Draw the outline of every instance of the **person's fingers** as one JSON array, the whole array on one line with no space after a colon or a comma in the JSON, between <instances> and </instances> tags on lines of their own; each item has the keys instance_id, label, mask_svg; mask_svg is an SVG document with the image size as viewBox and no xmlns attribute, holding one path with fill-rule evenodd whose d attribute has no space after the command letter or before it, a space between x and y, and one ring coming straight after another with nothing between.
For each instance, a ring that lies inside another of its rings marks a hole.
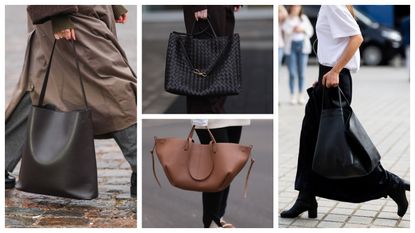
<instances>
[{"instance_id":1,"label":"person's fingers","mask_svg":"<svg viewBox=\"0 0 415 233\"><path fill-rule=\"evenodd\" d=\"M71 38L71 36L70 29L67 29L63 30L63 35L66 40L70 40Z\"/></svg>"},{"instance_id":2,"label":"person's fingers","mask_svg":"<svg viewBox=\"0 0 415 233\"><path fill-rule=\"evenodd\" d=\"M57 33L60 40L61 39L64 37L64 36L62 31Z\"/></svg>"},{"instance_id":3,"label":"person's fingers","mask_svg":"<svg viewBox=\"0 0 415 233\"><path fill-rule=\"evenodd\" d=\"M54 38L57 40L61 39L60 38L58 34L59 33L54 33Z\"/></svg>"},{"instance_id":4,"label":"person's fingers","mask_svg":"<svg viewBox=\"0 0 415 233\"><path fill-rule=\"evenodd\" d=\"M71 36L73 40L76 40L75 29L71 29Z\"/></svg>"},{"instance_id":5,"label":"person's fingers","mask_svg":"<svg viewBox=\"0 0 415 233\"><path fill-rule=\"evenodd\" d=\"M198 11L194 13L196 21L198 21L200 19L206 19L207 17L207 9L204 9L206 10Z\"/></svg>"}]
</instances>

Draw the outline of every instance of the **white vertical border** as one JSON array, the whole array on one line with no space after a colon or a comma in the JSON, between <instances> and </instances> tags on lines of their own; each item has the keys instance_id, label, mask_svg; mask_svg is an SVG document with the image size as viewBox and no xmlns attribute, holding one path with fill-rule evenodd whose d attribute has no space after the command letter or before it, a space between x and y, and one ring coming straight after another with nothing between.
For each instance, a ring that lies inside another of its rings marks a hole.
<instances>
[{"instance_id":1,"label":"white vertical border","mask_svg":"<svg viewBox=\"0 0 415 233\"><path fill-rule=\"evenodd\" d=\"M143 162L142 143L142 98L142 52L142 5L137 5L137 47L137 80L137 139L137 162L139 162L137 165L137 214L136 212L137 220L137 228L142 228L142 183L142 166Z\"/></svg>"},{"instance_id":2,"label":"white vertical border","mask_svg":"<svg viewBox=\"0 0 415 233\"><path fill-rule=\"evenodd\" d=\"M1 171L5 170L5 124L2 122L5 122L5 63L5 55L6 57L5 50L5 5L1 5L0 8L0 67L1 65L0 72L1 73L0 80L1 78L0 85L0 107L1 111L0 118L0 133L1 131L0 155ZM3 192L0 198L1 218L1 228L4 228L5 224L5 195ZM1 190L5 190L5 183L3 178L0 183Z\"/></svg>"},{"instance_id":3,"label":"white vertical border","mask_svg":"<svg viewBox=\"0 0 415 233\"><path fill-rule=\"evenodd\" d=\"M414 136L415 136L414 132L415 128L414 129L415 118L414 120L415 112L414 104L415 102L415 96L414 92L415 88L415 80L413 80L413 71L415 68L415 64L414 60L415 58L414 53L414 49L415 43L413 43L415 41L415 26L414 22L415 12L415 5L410 4L410 42L412 45L410 47L410 105L410 144L410 161L409 159L410 167L410 181L414 182L414 166L413 160L414 152ZM410 219L410 229L413 228L415 216L414 207L415 195L413 191L410 194L410 210L411 214Z\"/></svg>"},{"instance_id":4,"label":"white vertical border","mask_svg":"<svg viewBox=\"0 0 415 233\"><path fill-rule=\"evenodd\" d=\"M273 52L274 56L273 63L273 89L274 87L273 96L273 138L274 142L273 149L273 198L274 201L273 206L273 217L274 221L273 226L274 228L278 228L279 207L279 190L278 186L279 182L279 175L278 171L279 163L279 149L278 145L279 123L279 116L278 118L279 110L278 106L279 102L279 72L278 49L278 29L279 31L278 22L278 1L273 7Z\"/></svg>"}]
</instances>

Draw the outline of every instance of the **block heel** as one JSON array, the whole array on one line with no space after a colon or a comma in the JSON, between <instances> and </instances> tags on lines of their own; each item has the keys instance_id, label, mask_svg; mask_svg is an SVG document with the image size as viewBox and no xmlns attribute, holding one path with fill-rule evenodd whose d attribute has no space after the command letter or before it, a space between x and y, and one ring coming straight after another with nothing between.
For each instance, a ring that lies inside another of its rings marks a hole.
<instances>
[{"instance_id":1,"label":"block heel","mask_svg":"<svg viewBox=\"0 0 415 233\"><path fill-rule=\"evenodd\" d=\"M317 218L317 208L311 208L313 209L308 209L308 218Z\"/></svg>"}]
</instances>

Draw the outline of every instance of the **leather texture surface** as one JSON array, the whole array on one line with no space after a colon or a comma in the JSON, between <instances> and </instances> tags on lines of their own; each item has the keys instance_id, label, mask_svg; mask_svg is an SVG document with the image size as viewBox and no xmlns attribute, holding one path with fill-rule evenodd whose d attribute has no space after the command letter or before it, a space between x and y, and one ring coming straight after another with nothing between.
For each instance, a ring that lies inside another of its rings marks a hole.
<instances>
[{"instance_id":1,"label":"leather texture surface","mask_svg":"<svg viewBox=\"0 0 415 233\"><path fill-rule=\"evenodd\" d=\"M216 192L221 191L226 188L245 165L250 157L252 146L248 146L232 143L216 143L214 139L207 145L195 143L192 138L194 126L187 139L173 138L155 138L155 151L159 160L170 183L174 186L183 189L188 190L208 192Z\"/></svg>"},{"instance_id":2,"label":"leather texture surface","mask_svg":"<svg viewBox=\"0 0 415 233\"><path fill-rule=\"evenodd\" d=\"M380 163L380 156L363 127L358 120L349 104L340 89L337 87L339 96L336 108L322 109L317 140L312 166L314 172L327 178L334 179L342 179L366 176L374 170ZM325 97L323 94L323 104ZM337 101L331 100L333 103Z\"/></svg>"},{"instance_id":3,"label":"leather texture surface","mask_svg":"<svg viewBox=\"0 0 415 233\"><path fill-rule=\"evenodd\" d=\"M80 199L92 199L98 196L97 177L97 173L91 116L90 111L57 112L57 111L33 106L28 121L29 125L28 130L28 135L22 156L22 161L17 188L27 192Z\"/></svg>"}]
</instances>

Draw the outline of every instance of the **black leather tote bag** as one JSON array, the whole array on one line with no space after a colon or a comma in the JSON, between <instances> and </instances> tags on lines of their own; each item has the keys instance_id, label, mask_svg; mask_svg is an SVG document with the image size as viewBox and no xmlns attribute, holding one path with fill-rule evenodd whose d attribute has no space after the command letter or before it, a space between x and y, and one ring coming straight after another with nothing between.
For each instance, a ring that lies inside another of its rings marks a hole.
<instances>
[{"instance_id":1,"label":"black leather tote bag","mask_svg":"<svg viewBox=\"0 0 415 233\"><path fill-rule=\"evenodd\" d=\"M359 159L359 160L367 172L367 174L371 173L375 168L379 166L381 158L380 154L368 135L363 126L358 119L356 115L352 109L348 101L339 87L339 89L341 94L347 105L344 107L347 119L346 124L347 131L346 132L347 136L347 140L352 151Z\"/></svg>"},{"instance_id":2,"label":"black leather tote bag","mask_svg":"<svg viewBox=\"0 0 415 233\"><path fill-rule=\"evenodd\" d=\"M231 36L217 36L208 18L207 20L208 27L198 33L194 33L195 23L193 24L193 28L191 34L172 32L169 38L166 58L165 77L165 91L175 94L189 96L215 96L238 95L241 89L240 41L239 34L234 34ZM202 34L211 35L205 39L197 38Z\"/></svg>"},{"instance_id":3,"label":"black leather tote bag","mask_svg":"<svg viewBox=\"0 0 415 233\"><path fill-rule=\"evenodd\" d=\"M365 176L372 172L379 164L380 160L380 156L364 129L353 112L351 107L340 88L337 88L338 97L338 101L331 100L337 107L324 109L324 104L327 100L325 87L323 92L322 109L317 140L312 166L313 171L322 176L332 179L343 179L360 177Z\"/></svg>"},{"instance_id":4,"label":"black leather tote bag","mask_svg":"<svg viewBox=\"0 0 415 233\"><path fill-rule=\"evenodd\" d=\"M72 42L74 53L76 66L79 74L79 79L83 97L84 105L82 109L76 111L64 112L56 110L52 107L43 105L43 101L45 96L53 55L56 44L55 39L50 57L39 99L38 105L32 107L28 120L27 140L23 149L22 155L22 159L17 189L27 192L41 194L78 199L92 199L98 197L97 176L97 172L93 134L93 130L91 112L88 107L74 42Z\"/></svg>"}]
</instances>

